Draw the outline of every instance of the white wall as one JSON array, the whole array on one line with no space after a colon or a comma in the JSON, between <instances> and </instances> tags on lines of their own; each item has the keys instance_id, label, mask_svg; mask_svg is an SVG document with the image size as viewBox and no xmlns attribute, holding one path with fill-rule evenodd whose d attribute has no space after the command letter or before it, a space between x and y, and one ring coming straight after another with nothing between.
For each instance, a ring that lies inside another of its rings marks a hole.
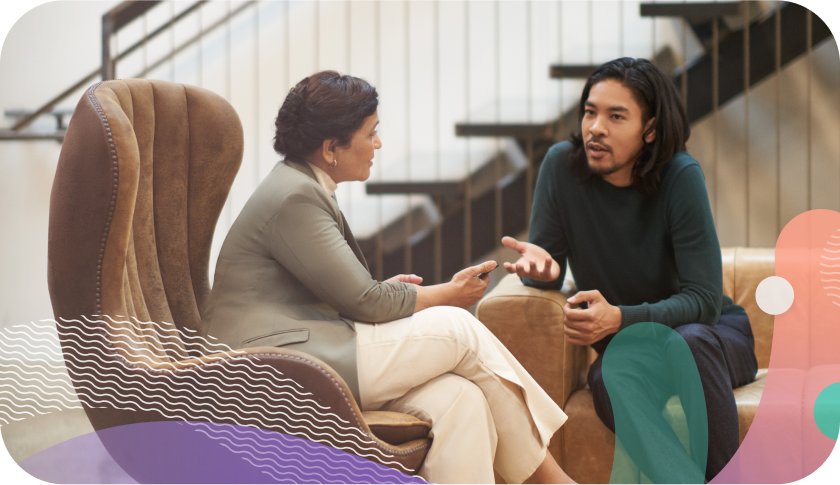
<instances>
[{"instance_id":1,"label":"white wall","mask_svg":"<svg viewBox=\"0 0 840 485\"><path fill-rule=\"evenodd\" d=\"M371 2L264 2L244 10L232 22L153 71L147 77L201 85L230 98L244 124L246 141L245 160L217 229L210 273L221 241L255 186L279 158L271 148L274 115L290 86L313 71L330 68L367 78L379 89L382 147L376 158L373 178L455 178L484 161L497 144L494 140L455 138L453 122L471 119L542 119L575 105L583 82L549 80L548 67L552 62L600 63L622 55L648 57L668 44L682 56L682 24L674 20L639 18L637 2ZM764 189L775 184L775 144L766 143L776 130L765 123L776 111L771 78L751 93L749 219L747 215L743 145L743 102L737 99L722 109L717 122L719 137L717 166L709 149L713 123L709 118L696 125L689 149L703 163L723 245L747 244L747 220L751 246L772 246L781 224L807 208L801 156L803 99L786 95L781 164L782 191ZM53 316L46 285L46 247L49 192L60 147L56 142L0 142L0 326ZM9 32L0 55L0 109L34 108L96 67L100 61L100 16L118 2L58 2L41 5L24 15ZM815 51L811 207L840 208L840 149L838 111L820 100L837 98L838 58L834 45ZM362 183L349 183L338 191L339 201L356 234L364 237L404 211L410 201L403 197L366 197ZM146 65L242 3L212 1L176 28L117 66L118 77L134 77ZM146 20L127 27L114 43L123 48L189 4L179 2L155 7ZM791 65L782 78L786 92L802 93L803 68ZM696 40L689 34L687 50L690 59L700 53ZM50 130L53 122L47 117L32 129ZM77 93L62 105L71 108L82 93ZM781 201L781 217L772 216L776 201ZM0 119L0 127L10 125L11 119ZM522 103L493 103L498 98Z\"/></svg>"},{"instance_id":2,"label":"white wall","mask_svg":"<svg viewBox=\"0 0 840 485\"><path fill-rule=\"evenodd\" d=\"M33 320L53 317L46 283L47 229L49 195L61 144L51 141L25 142L0 142L0 327L26 323ZM119 2L57 2L38 6L28 12L15 23L6 37L0 52L0 110L24 108L33 109L71 85L97 67L100 62L101 15ZM32 128L49 130L54 128L54 120L46 118ZM14 121L8 118L0 118L0 127L9 127ZM71 108L79 98L80 93L63 105Z\"/></svg>"}]
</instances>

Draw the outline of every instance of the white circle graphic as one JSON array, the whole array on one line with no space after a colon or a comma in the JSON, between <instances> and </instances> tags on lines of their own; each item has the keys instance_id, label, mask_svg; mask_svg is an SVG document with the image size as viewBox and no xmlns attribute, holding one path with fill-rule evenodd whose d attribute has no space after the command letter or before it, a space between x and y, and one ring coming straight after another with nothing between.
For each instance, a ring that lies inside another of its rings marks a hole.
<instances>
[{"instance_id":1,"label":"white circle graphic","mask_svg":"<svg viewBox=\"0 0 840 485\"><path fill-rule=\"evenodd\" d=\"M771 276L760 282L755 292L756 301L761 310L768 314L777 315L784 313L792 306L794 299L794 290L790 283L784 278L777 276Z\"/></svg>"}]
</instances>

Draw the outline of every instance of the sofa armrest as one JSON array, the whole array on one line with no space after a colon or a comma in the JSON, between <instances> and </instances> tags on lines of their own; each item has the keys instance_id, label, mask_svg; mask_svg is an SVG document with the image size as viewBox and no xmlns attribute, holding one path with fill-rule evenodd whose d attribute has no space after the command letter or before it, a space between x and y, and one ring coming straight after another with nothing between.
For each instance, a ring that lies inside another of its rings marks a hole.
<instances>
[{"instance_id":1,"label":"sofa armrest","mask_svg":"<svg viewBox=\"0 0 840 485\"><path fill-rule=\"evenodd\" d=\"M588 367L587 347L571 344L567 341L563 328L563 307L571 294L553 290L543 290L525 286L514 273L504 277L492 291L480 300L476 308L476 317L498 338L556 403L563 407L571 394L585 386Z\"/></svg>"}]
</instances>

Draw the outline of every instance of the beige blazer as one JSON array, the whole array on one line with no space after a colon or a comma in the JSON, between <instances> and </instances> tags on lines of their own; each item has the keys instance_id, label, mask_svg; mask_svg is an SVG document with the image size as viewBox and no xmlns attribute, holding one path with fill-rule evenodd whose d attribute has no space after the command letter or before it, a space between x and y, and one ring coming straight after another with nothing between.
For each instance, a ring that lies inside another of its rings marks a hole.
<instances>
[{"instance_id":1,"label":"beige blazer","mask_svg":"<svg viewBox=\"0 0 840 485\"><path fill-rule=\"evenodd\" d=\"M416 300L416 288L411 284L378 282L372 278L362 253L335 200L318 184L310 167L305 163L280 161L257 188L230 229L220 252L208 304L202 316L202 334L214 336L234 349L263 346L285 346L308 353L326 362L342 376L359 402L354 321L377 323L392 321L412 315Z\"/></svg>"}]
</instances>

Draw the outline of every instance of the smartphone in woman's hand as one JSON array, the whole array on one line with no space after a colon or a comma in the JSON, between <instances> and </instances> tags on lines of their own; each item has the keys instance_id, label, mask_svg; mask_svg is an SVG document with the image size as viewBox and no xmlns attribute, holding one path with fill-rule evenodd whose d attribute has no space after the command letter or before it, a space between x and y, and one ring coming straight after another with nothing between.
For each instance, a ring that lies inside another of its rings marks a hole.
<instances>
[{"instance_id":1,"label":"smartphone in woman's hand","mask_svg":"<svg viewBox=\"0 0 840 485\"><path fill-rule=\"evenodd\" d=\"M479 278L481 278L498 268L499 265L497 264L494 268L487 272L480 273L476 276Z\"/></svg>"}]
</instances>

